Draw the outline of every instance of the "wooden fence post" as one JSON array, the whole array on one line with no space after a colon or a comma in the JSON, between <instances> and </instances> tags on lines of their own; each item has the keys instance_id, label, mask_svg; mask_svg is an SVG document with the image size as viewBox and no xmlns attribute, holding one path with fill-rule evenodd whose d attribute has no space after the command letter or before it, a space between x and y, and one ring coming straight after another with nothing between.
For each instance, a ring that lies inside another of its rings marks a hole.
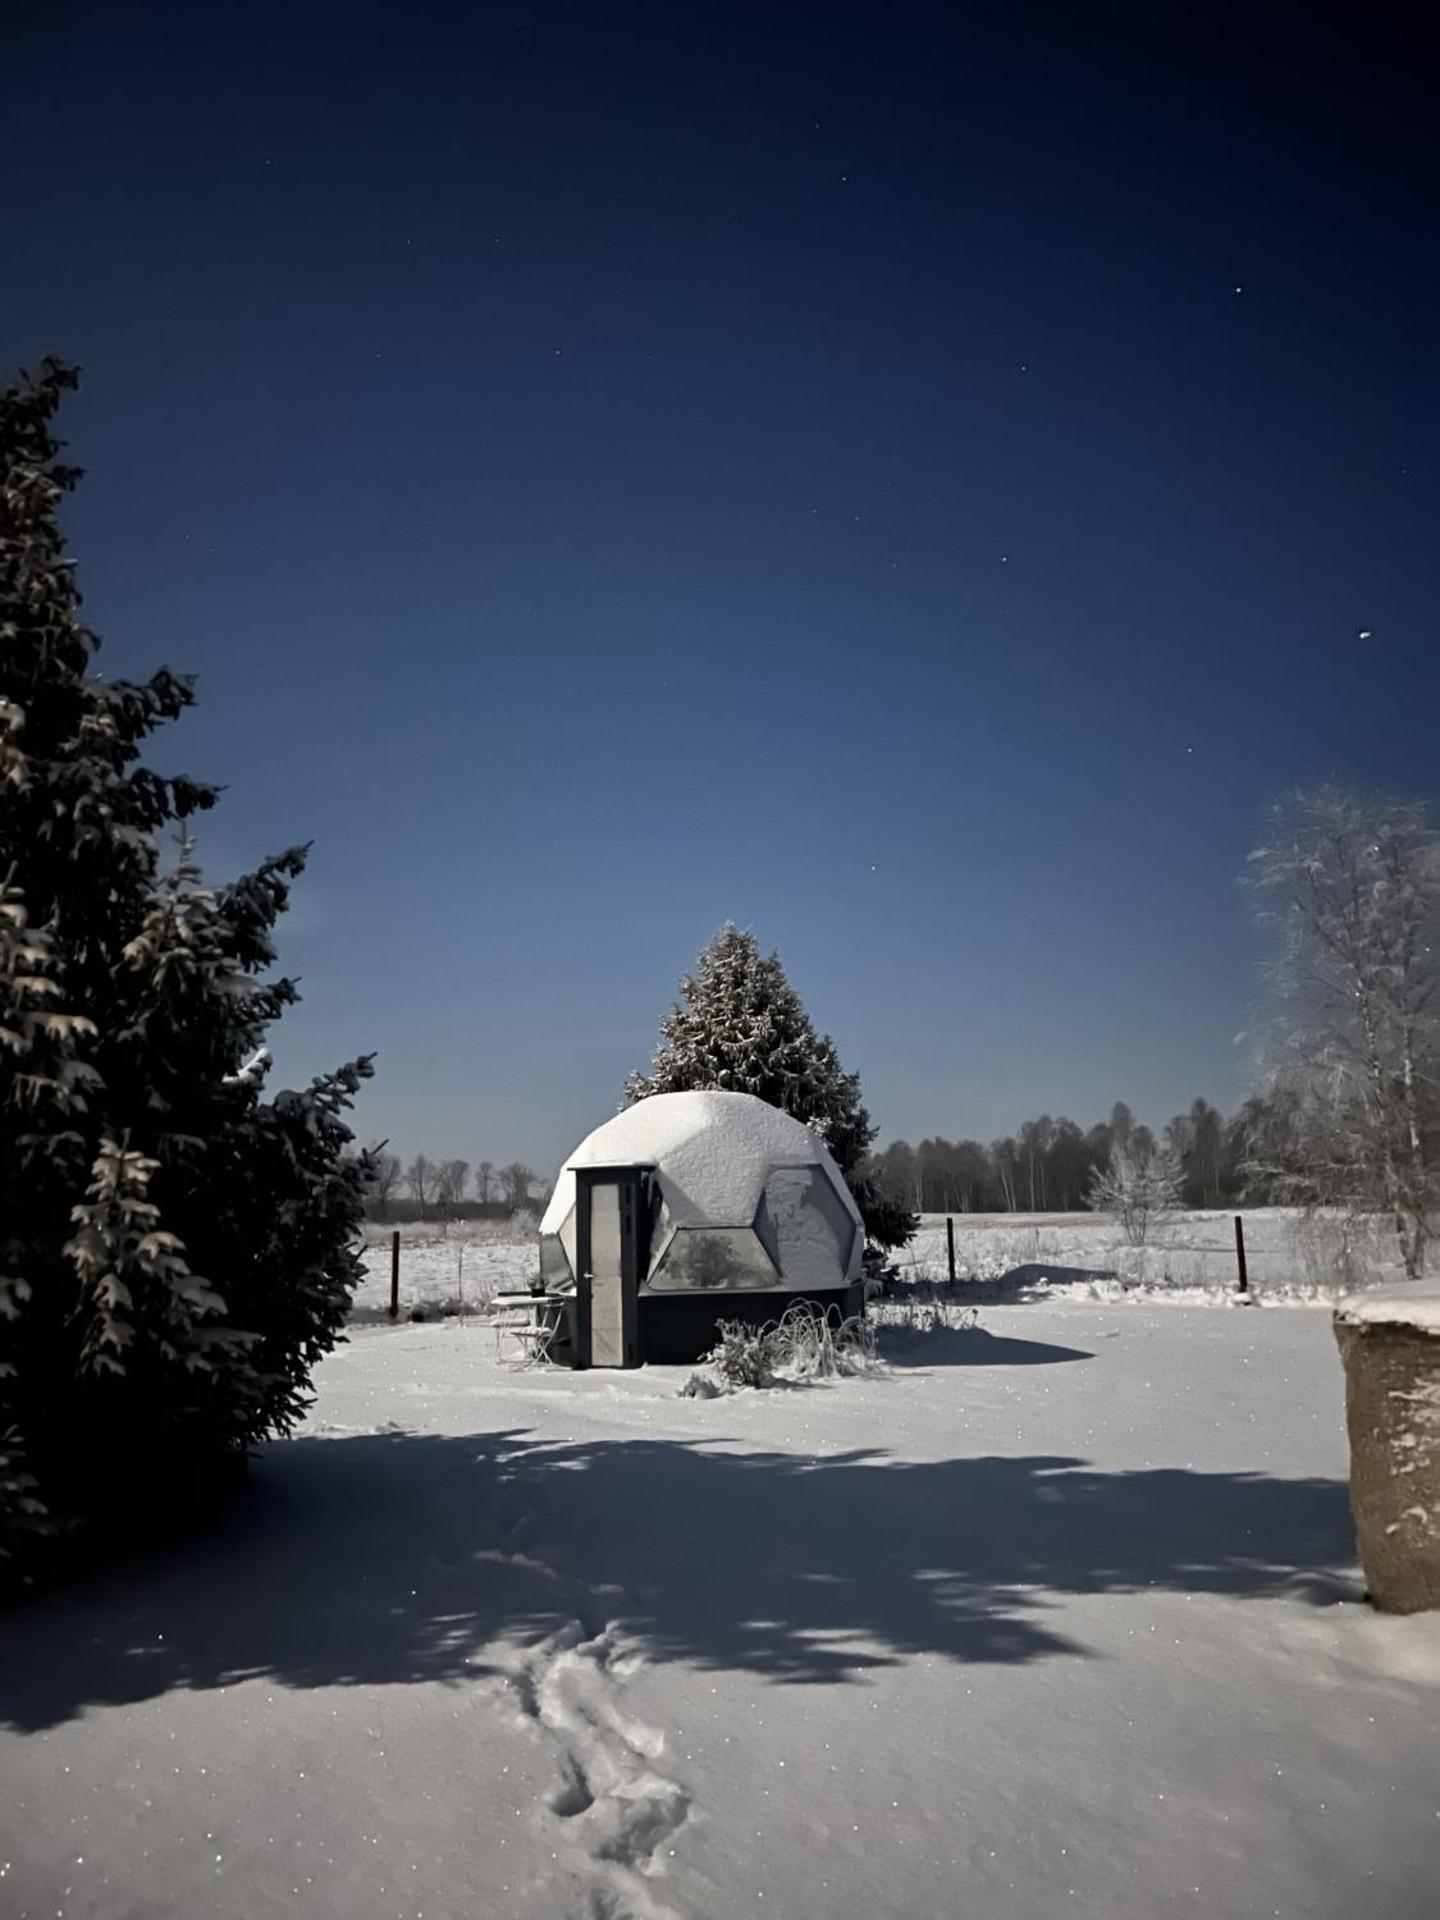
<instances>
[{"instance_id":1,"label":"wooden fence post","mask_svg":"<svg viewBox=\"0 0 1440 1920\"><path fill-rule=\"evenodd\" d=\"M1241 1295L1248 1293L1248 1281L1247 1266L1244 1242L1242 1217L1236 1213L1234 1220L1236 1251L1238 1271L1238 1291Z\"/></svg>"},{"instance_id":2,"label":"wooden fence post","mask_svg":"<svg viewBox=\"0 0 1440 1920\"><path fill-rule=\"evenodd\" d=\"M400 1233L397 1228L392 1235L391 1288L389 1315L392 1322L398 1320L399 1304L400 1245L401 1239Z\"/></svg>"},{"instance_id":3,"label":"wooden fence post","mask_svg":"<svg viewBox=\"0 0 1440 1920\"><path fill-rule=\"evenodd\" d=\"M956 1267L953 1216L946 1216L948 1269L949 1286L953 1289L956 1284Z\"/></svg>"}]
</instances>

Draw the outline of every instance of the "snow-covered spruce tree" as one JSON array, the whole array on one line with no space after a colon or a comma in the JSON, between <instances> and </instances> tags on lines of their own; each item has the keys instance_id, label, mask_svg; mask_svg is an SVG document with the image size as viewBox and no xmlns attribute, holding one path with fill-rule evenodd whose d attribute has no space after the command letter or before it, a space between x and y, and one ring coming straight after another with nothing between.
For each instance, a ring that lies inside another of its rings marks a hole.
<instances>
[{"instance_id":1,"label":"snow-covered spruce tree","mask_svg":"<svg viewBox=\"0 0 1440 1920\"><path fill-rule=\"evenodd\" d=\"M98 641L84 626L56 511L79 475L60 463L50 423L74 372L50 359L0 398L0 1581L34 1559L38 1542L100 1518L122 1525L207 1490L260 1438L289 1429L307 1404L310 1367L338 1338L359 1269L353 1248L369 1174L365 1157L343 1157L351 1137L343 1115L370 1064L362 1058L300 1090L264 1100L258 1071L246 1071L268 1025L296 998L290 981L266 977L275 957L270 935L305 856L294 848L218 891L202 885L184 822L213 803L216 790L184 777L163 777L138 763L145 736L192 704L191 683L164 668L143 685L97 679L88 670ZM167 865L166 832L178 828L179 855Z\"/></svg>"},{"instance_id":2,"label":"snow-covered spruce tree","mask_svg":"<svg viewBox=\"0 0 1440 1920\"><path fill-rule=\"evenodd\" d=\"M764 956L754 935L726 923L699 957L694 972L681 978L678 1002L661 1022L662 1039L648 1073L634 1072L625 1083L625 1098L631 1103L655 1093L713 1090L745 1092L765 1100L810 1126L831 1152L860 1209L871 1249L893 1249L906 1243L917 1229L916 1215L881 1192L863 1168L876 1131L862 1102L858 1076L844 1072L831 1038L817 1034L776 953Z\"/></svg>"}]
</instances>

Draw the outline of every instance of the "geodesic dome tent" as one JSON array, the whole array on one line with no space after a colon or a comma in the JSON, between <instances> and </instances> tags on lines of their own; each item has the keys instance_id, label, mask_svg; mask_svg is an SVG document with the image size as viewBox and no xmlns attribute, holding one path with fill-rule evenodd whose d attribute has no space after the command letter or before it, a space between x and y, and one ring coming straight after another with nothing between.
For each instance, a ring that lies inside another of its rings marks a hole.
<instances>
[{"instance_id":1,"label":"geodesic dome tent","mask_svg":"<svg viewBox=\"0 0 1440 1920\"><path fill-rule=\"evenodd\" d=\"M751 1095L723 1091L653 1095L607 1121L588 1136L564 1163L540 1226L541 1271L549 1291L570 1291L588 1272L598 1306L609 1313L601 1265L609 1260L621 1275L618 1311L633 1315L624 1350L649 1359L690 1358L712 1343L717 1318L757 1321L774 1318L798 1295L847 1314L860 1309L863 1227L859 1212L833 1159L815 1134L794 1118ZM612 1234L609 1189L613 1180L618 1189ZM627 1364L625 1360L594 1358L594 1364Z\"/></svg>"}]
</instances>

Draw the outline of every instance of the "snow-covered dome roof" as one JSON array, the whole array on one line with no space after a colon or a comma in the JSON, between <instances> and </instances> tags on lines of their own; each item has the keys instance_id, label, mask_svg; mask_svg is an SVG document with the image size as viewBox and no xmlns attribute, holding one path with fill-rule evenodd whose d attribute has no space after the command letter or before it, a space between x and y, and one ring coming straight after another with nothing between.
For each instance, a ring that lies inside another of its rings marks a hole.
<instances>
[{"instance_id":1,"label":"snow-covered dome roof","mask_svg":"<svg viewBox=\"0 0 1440 1920\"><path fill-rule=\"evenodd\" d=\"M541 1222L540 1232L556 1232L575 1199L574 1167L640 1164L655 1166L666 1204L678 1225L743 1226L753 1221L769 1172L780 1166L824 1166L857 1226L861 1219L837 1166L819 1138L800 1121L752 1095L737 1092L707 1091L652 1095L617 1114L590 1133L566 1159Z\"/></svg>"},{"instance_id":2,"label":"snow-covered dome roof","mask_svg":"<svg viewBox=\"0 0 1440 1920\"><path fill-rule=\"evenodd\" d=\"M562 1166L540 1225L540 1236L572 1236L576 1166L652 1165L664 1216L664 1236L692 1228L760 1228L767 1239L767 1210L778 1202L772 1179L781 1169L812 1170L804 1189L815 1192L840 1239L825 1243L838 1249L844 1270L857 1271L864 1223L832 1156L817 1136L802 1123L751 1094L709 1091L652 1095L607 1120L584 1139ZM798 1252L787 1261L781 1249L789 1236L774 1244L782 1267L810 1265Z\"/></svg>"}]
</instances>

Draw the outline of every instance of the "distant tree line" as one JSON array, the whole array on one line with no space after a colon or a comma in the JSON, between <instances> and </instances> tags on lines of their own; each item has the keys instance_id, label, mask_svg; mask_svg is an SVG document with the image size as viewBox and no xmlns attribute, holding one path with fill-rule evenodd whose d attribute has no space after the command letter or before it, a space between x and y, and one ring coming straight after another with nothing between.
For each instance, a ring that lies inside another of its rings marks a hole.
<instances>
[{"instance_id":1,"label":"distant tree line","mask_svg":"<svg viewBox=\"0 0 1440 1920\"><path fill-rule=\"evenodd\" d=\"M1283 1130L1282 1095L1268 1094L1252 1097L1229 1119L1202 1097L1166 1125L1158 1138L1122 1101L1114 1104L1108 1119L1085 1129L1068 1117L1044 1115L1024 1123L1016 1133L985 1143L972 1139L927 1138L915 1146L902 1139L888 1146L868 1163L872 1179L897 1202L929 1213L1072 1211L1089 1210L1098 1175L1106 1173L1118 1151L1143 1164L1163 1154L1178 1166L1180 1203L1194 1208L1273 1203L1281 1196L1264 1168L1264 1143Z\"/></svg>"},{"instance_id":2,"label":"distant tree line","mask_svg":"<svg viewBox=\"0 0 1440 1920\"><path fill-rule=\"evenodd\" d=\"M374 1171L369 1192L369 1216L374 1220L448 1220L509 1217L544 1200L538 1175L527 1165L518 1161L499 1166L486 1159L473 1166L462 1158L437 1159L421 1153L406 1161L382 1146L369 1150Z\"/></svg>"}]
</instances>

